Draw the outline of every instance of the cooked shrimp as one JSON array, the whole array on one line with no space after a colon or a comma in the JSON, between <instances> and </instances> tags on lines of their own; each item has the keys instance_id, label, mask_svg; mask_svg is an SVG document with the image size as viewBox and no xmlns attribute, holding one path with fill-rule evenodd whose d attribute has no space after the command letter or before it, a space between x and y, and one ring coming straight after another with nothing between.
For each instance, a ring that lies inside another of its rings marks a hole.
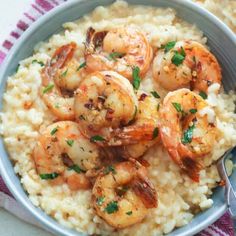
<instances>
[{"instance_id":1,"label":"cooked shrimp","mask_svg":"<svg viewBox=\"0 0 236 236\"><path fill-rule=\"evenodd\" d=\"M36 145L34 150L33 157L37 171L42 179L52 179L51 182L55 184L61 184L65 181L72 190L82 189L86 189L90 187L90 182L85 176L84 172L95 167L99 166L99 152L95 144L90 143L90 141L83 137L79 131L77 123L70 121L62 121L53 124L47 127L41 134Z\"/></svg>"},{"instance_id":2,"label":"cooked shrimp","mask_svg":"<svg viewBox=\"0 0 236 236\"><path fill-rule=\"evenodd\" d=\"M127 144L117 148L117 152L124 158L136 158L140 157L152 146L159 141L158 129L159 115L159 97L157 93L153 91L153 95L149 95L145 92L139 91L137 95L139 103L138 106L137 114L132 125L125 127L125 128L114 131L116 134L113 138L113 143L121 142L123 144ZM144 137L145 133L147 135ZM130 144L135 143L137 144Z\"/></svg>"},{"instance_id":3,"label":"cooked shrimp","mask_svg":"<svg viewBox=\"0 0 236 236\"><path fill-rule=\"evenodd\" d=\"M174 90L185 87L197 91L202 91L206 93L208 92L208 88L211 84L216 83L221 84L222 75L220 66L217 60L213 54L209 52L209 50L199 43L191 40L185 40L187 41L174 42L170 42L166 44L164 49L158 51L153 63L153 76L156 81L164 88L168 90Z\"/></svg>"},{"instance_id":4,"label":"cooked shrimp","mask_svg":"<svg viewBox=\"0 0 236 236\"><path fill-rule=\"evenodd\" d=\"M143 220L148 213L148 209L157 207L157 195L154 187L147 176L147 171L144 166L143 166L137 162L129 162L131 161L117 164L113 166L108 166L101 175L97 178L92 191L92 199L94 207L98 215L104 219L107 223L116 228L124 228L130 226Z\"/></svg>"},{"instance_id":5,"label":"cooked shrimp","mask_svg":"<svg viewBox=\"0 0 236 236\"><path fill-rule=\"evenodd\" d=\"M63 120L74 120L74 98L70 96L71 91L77 88L82 77L84 73L83 69L79 63L73 57L76 47L76 43L71 43L61 47L57 49L52 58L50 62L48 62L42 71L42 82L41 95L45 103L51 111L58 119Z\"/></svg>"},{"instance_id":6,"label":"cooked shrimp","mask_svg":"<svg viewBox=\"0 0 236 236\"><path fill-rule=\"evenodd\" d=\"M160 132L162 141L172 159L195 181L199 182L199 172L202 167L200 161L204 156L212 151L214 143L217 137L218 133L215 123L215 115L213 110L211 109L203 98L187 89L180 89L170 93L165 97L160 110Z\"/></svg>"},{"instance_id":7,"label":"cooked shrimp","mask_svg":"<svg viewBox=\"0 0 236 236\"><path fill-rule=\"evenodd\" d=\"M76 118L80 125L82 131L86 136L91 138L93 136L98 135L102 136L100 139L107 136L111 129L119 127L122 125L127 125L133 118L137 108L138 103L132 86L128 80L122 76L115 72L109 71L104 71L102 72L96 72L89 75L82 81L80 85L75 94L75 112Z\"/></svg>"},{"instance_id":8,"label":"cooked shrimp","mask_svg":"<svg viewBox=\"0 0 236 236\"><path fill-rule=\"evenodd\" d=\"M95 30L91 28L88 29L85 56L87 66L87 70L91 72L97 71L108 70L113 70L119 73L130 80L132 79L133 68L137 66L140 70L140 76L144 76L148 70L153 56L152 49L147 39L144 34L137 29L130 27L122 27L111 30L100 32L95 32Z\"/></svg>"}]
</instances>

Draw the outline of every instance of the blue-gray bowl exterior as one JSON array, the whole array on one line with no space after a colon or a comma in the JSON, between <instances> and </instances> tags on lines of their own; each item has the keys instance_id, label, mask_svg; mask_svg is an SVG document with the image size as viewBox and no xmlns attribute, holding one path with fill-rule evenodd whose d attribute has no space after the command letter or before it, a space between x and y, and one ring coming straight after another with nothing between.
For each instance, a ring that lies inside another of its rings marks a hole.
<instances>
[{"instance_id":1,"label":"blue-gray bowl exterior","mask_svg":"<svg viewBox=\"0 0 236 236\"><path fill-rule=\"evenodd\" d=\"M208 40L208 44L218 59L221 65L224 79L223 83L226 90L235 89L236 81L236 38L233 32L225 25L217 19L214 15L186 0L126 0L131 4L139 4L150 5L158 7L170 7L176 9L178 16L190 23L195 24L203 31ZM62 30L61 25L66 22L75 20L93 10L96 6L103 5L108 5L115 1L112 0L70 0L50 12L34 23L22 36L12 49L8 56L1 67L0 76L1 85L0 86L0 109L2 109L3 98L7 77L15 72L19 61L32 55L34 46L39 42L46 40L52 35ZM1 138L0 143L0 168L1 174L10 190L16 199L42 224L44 228L57 235L74 236L85 235L70 229L64 227L47 215L40 209L35 207L30 201L20 182L19 178L15 175L11 161L9 159L8 154ZM174 236L180 235L185 236L195 234L208 226L219 218L226 210L226 204L224 203L223 190L221 187L214 190L213 199L214 203L211 208L195 216L193 220L187 225L181 228L175 230L169 235ZM236 173L230 178L236 179Z\"/></svg>"}]
</instances>

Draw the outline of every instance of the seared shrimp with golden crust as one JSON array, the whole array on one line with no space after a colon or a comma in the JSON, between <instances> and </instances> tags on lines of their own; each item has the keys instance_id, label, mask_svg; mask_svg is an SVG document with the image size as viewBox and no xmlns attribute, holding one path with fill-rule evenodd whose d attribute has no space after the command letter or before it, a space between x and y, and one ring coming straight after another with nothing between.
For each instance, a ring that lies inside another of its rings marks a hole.
<instances>
[{"instance_id":1,"label":"seared shrimp with golden crust","mask_svg":"<svg viewBox=\"0 0 236 236\"><path fill-rule=\"evenodd\" d=\"M139 163L130 161L117 164L113 166L108 166L98 178L97 178L92 191L92 201L97 214L112 226L119 229L130 226L143 220L147 214L149 208L153 208L157 207L157 195L155 189L147 176L147 169Z\"/></svg>"},{"instance_id":2,"label":"seared shrimp with golden crust","mask_svg":"<svg viewBox=\"0 0 236 236\"><path fill-rule=\"evenodd\" d=\"M40 93L45 103L53 114L60 120L74 120L74 98L70 96L73 92L78 86L85 73L84 68L83 69L84 64L80 64L73 56L76 49L76 44L72 42L72 43L64 45L57 49L52 57L51 61L48 61L46 65L42 71L42 84Z\"/></svg>"},{"instance_id":3,"label":"seared shrimp with golden crust","mask_svg":"<svg viewBox=\"0 0 236 236\"><path fill-rule=\"evenodd\" d=\"M153 76L156 81L164 88L168 90L174 90L185 87L195 91L202 91L206 93L208 92L208 87L214 83L222 84L221 83L222 78L220 65L214 55L206 48L201 44L195 41L187 40L186 41L170 42L165 45L163 49L159 49L153 63Z\"/></svg>"},{"instance_id":4,"label":"seared shrimp with golden crust","mask_svg":"<svg viewBox=\"0 0 236 236\"><path fill-rule=\"evenodd\" d=\"M148 149L160 140L159 132L158 128L159 118L159 95L154 91L152 91L153 96L142 91L137 92L138 102L138 107L136 116L132 124L126 127L118 129L113 131L114 136L110 142L117 143L121 142L124 145L117 147L117 151L122 157L127 158L138 158L142 156Z\"/></svg>"},{"instance_id":5,"label":"seared shrimp with golden crust","mask_svg":"<svg viewBox=\"0 0 236 236\"><path fill-rule=\"evenodd\" d=\"M106 70L113 70L119 73L130 80L132 80L133 68L137 66L140 70L140 77L144 76L148 70L153 56L152 49L145 35L136 28L128 27L120 27L107 31L97 32L93 29L89 27L87 34L87 40L86 44L85 57L87 66L87 70L90 72Z\"/></svg>"},{"instance_id":6,"label":"seared shrimp with golden crust","mask_svg":"<svg viewBox=\"0 0 236 236\"><path fill-rule=\"evenodd\" d=\"M88 140L82 136L78 128L78 124L71 121L60 121L49 126L42 132L34 149L33 157L37 171L41 178L50 180L54 184L58 184L67 183L71 190L85 189L90 188L90 181L86 177L84 173L88 170L100 165L98 148Z\"/></svg>"},{"instance_id":7,"label":"seared shrimp with golden crust","mask_svg":"<svg viewBox=\"0 0 236 236\"><path fill-rule=\"evenodd\" d=\"M133 118L137 108L138 103L132 86L127 79L115 72L111 71L102 71L100 72L96 72L89 75L82 81L75 93L75 106L74 106L76 118L84 135L90 138L93 136L98 135L105 137L110 133L112 129L117 128L123 125L127 125Z\"/></svg>"},{"instance_id":8,"label":"seared shrimp with golden crust","mask_svg":"<svg viewBox=\"0 0 236 236\"><path fill-rule=\"evenodd\" d=\"M180 89L170 93L166 96L160 109L160 133L163 144L172 158L194 181L199 182L199 172L202 168L201 163L201 158L212 151L214 143L219 133L215 123L215 112L211 109L203 98L187 89Z\"/></svg>"}]
</instances>

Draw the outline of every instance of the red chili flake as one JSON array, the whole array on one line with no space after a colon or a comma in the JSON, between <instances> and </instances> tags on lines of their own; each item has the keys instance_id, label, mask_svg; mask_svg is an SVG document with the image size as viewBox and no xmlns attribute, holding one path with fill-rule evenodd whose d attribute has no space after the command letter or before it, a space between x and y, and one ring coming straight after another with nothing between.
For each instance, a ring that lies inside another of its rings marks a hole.
<instances>
[{"instance_id":1,"label":"red chili flake","mask_svg":"<svg viewBox=\"0 0 236 236\"><path fill-rule=\"evenodd\" d=\"M223 187L223 185L224 187L226 183L225 180L221 180L218 185Z\"/></svg>"},{"instance_id":2,"label":"red chili flake","mask_svg":"<svg viewBox=\"0 0 236 236\"><path fill-rule=\"evenodd\" d=\"M143 93L142 93L139 98L139 101L144 101L147 96L147 94Z\"/></svg>"},{"instance_id":3,"label":"red chili flake","mask_svg":"<svg viewBox=\"0 0 236 236\"><path fill-rule=\"evenodd\" d=\"M145 57L141 56L137 58L137 62L140 64L143 64L144 62L144 58Z\"/></svg>"},{"instance_id":4,"label":"red chili flake","mask_svg":"<svg viewBox=\"0 0 236 236\"><path fill-rule=\"evenodd\" d=\"M84 108L85 107L90 110L93 108L93 101L91 100L89 100L89 102L84 104Z\"/></svg>"},{"instance_id":5,"label":"red chili flake","mask_svg":"<svg viewBox=\"0 0 236 236\"><path fill-rule=\"evenodd\" d=\"M196 68L198 73L200 73L202 70L202 65L200 61L197 63L197 64Z\"/></svg>"},{"instance_id":6,"label":"red chili flake","mask_svg":"<svg viewBox=\"0 0 236 236\"><path fill-rule=\"evenodd\" d=\"M114 110L110 108L108 108L107 111L105 119L108 120L112 120L113 118L113 116Z\"/></svg>"}]
</instances>

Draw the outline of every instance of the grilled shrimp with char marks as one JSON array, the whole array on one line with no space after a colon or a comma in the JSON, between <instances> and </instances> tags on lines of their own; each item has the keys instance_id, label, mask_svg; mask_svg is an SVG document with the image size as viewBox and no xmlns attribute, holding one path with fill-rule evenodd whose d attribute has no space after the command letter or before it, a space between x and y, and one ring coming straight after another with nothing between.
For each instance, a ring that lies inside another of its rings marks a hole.
<instances>
[{"instance_id":1,"label":"grilled shrimp with char marks","mask_svg":"<svg viewBox=\"0 0 236 236\"><path fill-rule=\"evenodd\" d=\"M215 115L214 111L209 107L207 103L202 97L187 89L180 89L170 93L166 96L160 109L160 133L163 144L172 158L194 181L199 182L199 171L201 170L202 166L200 162L205 155L211 152L214 146L214 143L218 136L219 132L216 126Z\"/></svg>"},{"instance_id":2,"label":"grilled shrimp with char marks","mask_svg":"<svg viewBox=\"0 0 236 236\"><path fill-rule=\"evenodd\" d=\"M108 166L102 174L97 178L92 191L92 197L93 205L98 215L106 221L107 223L116 228L124 228L130 226L143 220L147 214L149 208L157 208L157 194L154 187L148 178L146 168L136 161L126 161L112 166Z\"/></svg>"}]
</instances>

